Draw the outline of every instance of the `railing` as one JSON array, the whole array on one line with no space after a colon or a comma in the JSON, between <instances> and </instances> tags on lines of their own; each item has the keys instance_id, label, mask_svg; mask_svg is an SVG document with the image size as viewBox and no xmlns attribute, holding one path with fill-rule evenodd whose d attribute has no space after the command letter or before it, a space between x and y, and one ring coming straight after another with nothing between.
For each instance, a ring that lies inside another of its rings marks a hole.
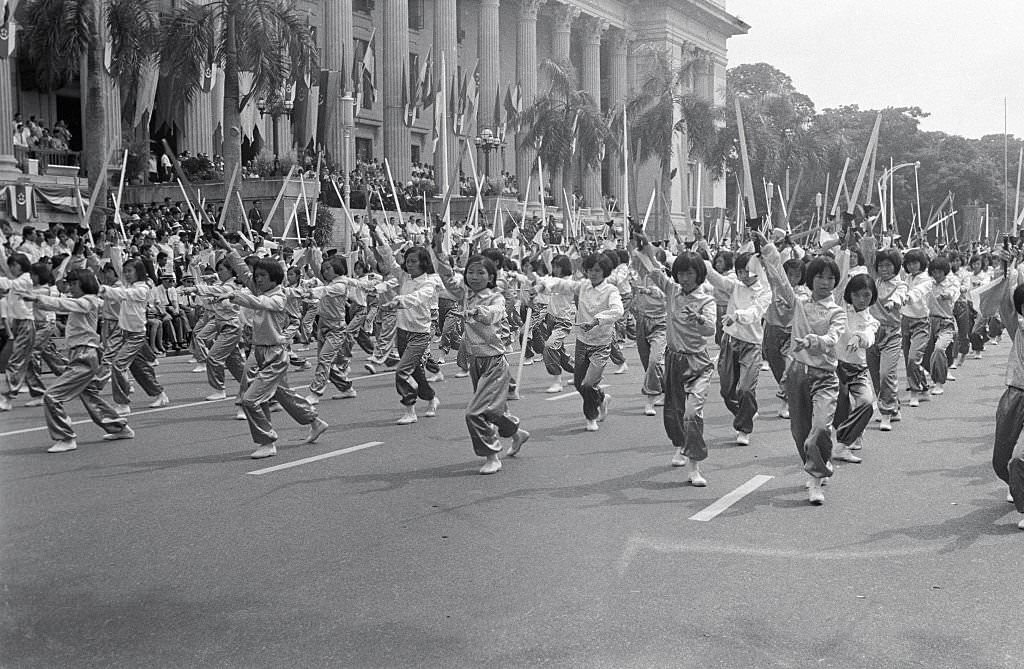
<instances>
[{"instance_id":1,"label":"railing","mask_svg":"<svg viewBox=\"0 0 1024 669\"><path fill-rule=\"evenodd\" d=\"M75 167L80 166L80 152L67 150L34 148L19 146L14 146L14 153L17 164L23 173L28 174L38 173L40 175L46 175L48 168L52 166ZM34 167L38 172L33 172Z\"/></svg>"}]
</instances>

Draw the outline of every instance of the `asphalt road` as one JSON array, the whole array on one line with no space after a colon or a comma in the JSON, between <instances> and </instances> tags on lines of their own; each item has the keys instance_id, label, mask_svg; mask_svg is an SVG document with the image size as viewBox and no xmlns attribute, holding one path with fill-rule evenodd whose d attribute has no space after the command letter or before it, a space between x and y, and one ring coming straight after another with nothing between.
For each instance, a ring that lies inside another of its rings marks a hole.
<instances>
[{"instance_id":1,"label":"asphalt road","mask_svg":"<svg viewBox=\"0 0 1024 669\"><path fill-rule=\"evenodd\" d=\"M133 441L106 443L91 424L80 425L79 451L52 456L40 409L18 409L0 417L0 666L11 667L894 667L1024 668L1021 637L1023 532L989 464L994 417L1007 351L1005 343L961 370L945 396L911 410L891 434L869 428L861 465L839 463L822 508L809 506L787 421L775 418L774 384L767 372L761 374L762 415L750 446L735 446L725 410L713 387L705 426L712 452L704 468L710 486L693 489L675 468L660 418L643 417L636 349L627 349L630 372L605 378L616 401L599 433L585 433L579 397L551 398L541 365L525 368L522 400L511 405L534 436L497 476L479 476L461 413L470 395L469 379L449 379L437 386L443 404L439 417L401 428L392 374L356 380L358 399L321 403L321 414L333 426L316 446L286 443L304 433L282 412L273 415L283 437L278 457L254 462L246 423L235 421L232 401L202 402L209 390L182 357L165 359L158 370L173 403L162 410L135 409ZM709 521L690 518L751 480L764 482ZM332 453L330 457L257 475L253 471ZM307 372L293 375L293 384L308 382Z\"/></svg>"}]
</instances>

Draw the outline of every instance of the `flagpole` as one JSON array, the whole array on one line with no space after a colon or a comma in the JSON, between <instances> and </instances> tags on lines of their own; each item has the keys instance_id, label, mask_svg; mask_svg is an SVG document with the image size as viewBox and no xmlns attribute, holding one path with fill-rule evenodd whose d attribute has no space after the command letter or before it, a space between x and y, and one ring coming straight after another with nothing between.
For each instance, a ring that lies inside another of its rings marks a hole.
<instances>
[{"instance_id":1,"label":"flagpole","mask_svg":"<svg viewBox=\"0 0 1024 669\"><path fill-rule=\"evenodd\" d=\"M629 164L629 156L628 121L625 101L623 103L623 142L622 146L623 162L623 199L624 203L623 208L623 234L624 246L628 252L628 245L630 237L629 221L630 211Z\"/></svg>"},{"instance_id":2,"label":"flagpole","mask_svg":"<svg viewBox=\"0 0 1024 669\"><path fill-rule=\"evenodd\" d=\"M435 114L440 113L441 119L440 127L441 159L443 186L446 192L450 191L451 181L449 173L450 166L448 160L447 103L446 95L447 91L446 70L445 54L442 50L441 57L441 63L439 76L440 86L440 94L439 102L435 102Z\"/></svg>"}]
</instances>

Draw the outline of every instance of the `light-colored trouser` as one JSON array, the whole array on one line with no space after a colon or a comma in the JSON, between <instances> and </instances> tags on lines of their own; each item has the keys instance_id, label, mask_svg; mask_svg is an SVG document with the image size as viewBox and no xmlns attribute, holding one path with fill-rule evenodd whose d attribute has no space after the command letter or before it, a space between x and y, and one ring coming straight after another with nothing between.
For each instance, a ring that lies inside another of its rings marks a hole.
<instances>
[{"instance_id":1,"label":"light-colored trouser","mask_svg":"<svg viewBox=\"0 0 1024 669\"><path fill-rule=\"evenodd\" d=\"M80 399L93 422L108 433L117 433L128 423L101 396L104 383L97 377L101 363L98 349L86 346L76 346L69 351L70 360L63 374L51 384L43 396L45 417L50 437L56 441L66 441L76 438L76 433L63 405L76 397Z\"/></svg>"},{"instance_id":2,"label":"light-colored trouser","mask_svg":"<svg viewBox=\"0 0 1024 669\"><path fill-rule=\"evenodd\" d=\"M504 355L498 356L472 356L469 368L470 376L474 389L474 395L466 409L465 418L475 454L483 457L502 451L498 436L505 438L515 435L519 428L519 419L507 412L507 393L510 376L509 366Z\"/></svg>"},{"instance_id":3,"label":"light-colored trouser","mask_svg":"<svg viewBox=\"0 0 1024 669\"><path fill-rule=\"evenodd\" d=\"M543 358L546 370L549 375L556 376L561 374L563 370L568 373L573 373L573 362L568 355L565 349L565 341L571 332L572 324L568 319L559 318L548 312L547 319L547 326L549 333L545 342L543 352Z\"/></svg>"},{"instance_id":4,"label":"light-colored trouser","mask_svg":"<svg viewBox=\"0 0 1024 669\"><path fill-rule=\"evenodd\" d=\"M928 318L913 318L903 317L901 321L902 350L905 364L908 384L910 390L916 392L922 392L928 389L927 381L922 363L925 351L928 346L930 337L930 326Z\"/></svg>"},{"instance_id":5,"label":"light-colored trouser","mask_svg":"<svg viewBox=\"0 0 1024 669\"><path fill-rule=\"evenodd\" d=\"M373 357L379 360L385 360L391 357L396 348L397 330L397 311L394 309L379 307L377 314L377 322L379 326L375 340L375 348Z\"/></svg>"},{"instance_id":6,"label":"light-colored trouser","mask_svg":"<svg viewBox=\"0 0 1024 669\"><path fill-rule=\"evenodd\" d=\"M996 415L996 424L992 463L995 472L1000 479L1007 482L1017 511L1024 514L1024 442L1018 442L1024 425L1024 389L1008 386L999 400Z\"/></svg>"},{"instance_id":7,"label":"light-colored trouser","mask_svg":"<svg viewBox=\"0 0 1024 669\"><path fill-rule=\"evenodd\" d=\"M957 334L955 320L946 318L932 316L930 320L930 370L933 382L937 384L943 384L947 382L949 361L947 351L955 340Z\"/></svg>"},{"instance_id":8,"label":"light-colored trouser","mask_svg":"<svg viewBox=\"0 0 1024 669\"><path fill-rule=\"evenodd\" d=\"M685 456L697 462L707 458L708 452L703 433L703 412L714 366L706 349L695 353L686 353L669 350L665 355L665 367L664 380L665 402L663 420L666 432L674 447L682 449Z\"/></svg>"},{"instance_id":9,"label":"light-colored trouser","mask_svg":"<svg viewBox=\"0 0 1024 669\"><path fill-rule=\"evenodd\" d=\"M664 365L667 341L666 324L666 315L654 316L639 314L636 318L636 343L639 356L645 372L642 388L642 393L646 395L660 395L663 391L663 385Z\"/></svg>"},{"instance_id":10,"label":"light-colored trouser","mask_svg":"<svg viewBox=\"0 0 1024 669\"><path fill-rule=\"evenodd\" d=\"M762 360L760 345L737 339L728 334L723 334L718 364L720 380L720 394L729 410L734 415L733 430L749 434L753 431L754 417L758 410L756 395L758 377Z\"/></svg>"},{"instance_id":11,"label":"light-colored trouser","mask_svg":"<svg viewBox=\"0 0 1024 669\"><path fill-rule=\"evenodd\" d=\"M43 367L44 363L56 377L62 374L69 361L58 351L54 338L56 331L55 323L47 321L35 321L35 340L29 364L26 370L25 382L32 397L40 397L44 394L46 387L42 380Z\"/></svg>"},{"instance_id":12,"label":"light-colored trouser","mask_svg":"<svg viewBox=\"0 0 1024 669\"><path fill-rule=\"evenodd\" d=\"M416 404L417 398L429 401L435 398L435 393L426 378L423 356L430 346L430 333L416 333L397 329L397 343L400 359L395 370L396 389L401 398L401 403L406 406L412 406Z\"/></svg>"},{"instance_id":13,"label":"light-colored trouser","mask_svg":"<svg viewBox=\"0 0 1024 669\"><path fill-rule=\"evenodd\" d=\"M207 352L206 364L207 382L215 390L225 390L225 368L229 371L235 380L242 384L245 372L244 363L240 349L242 335L241 328L236 323L219 323Z\"/></svg>"},{"instance_id":14,"label":"light-colored trouser","mask_svg":"<svg viewBox=\"0 0 1024 669\"><path fill-rule=\"evenodd\" d=\"M574 380L576 389L583 399L583 410L586 420L596 420L599 414L599 409L605 398L605 393L600 387L604 371L610 360L611 342L601 345L590 345L577 341L575 349Z\"/></svg>"},{"instance_id":15,"label":"light-colored trouser","mask_svg":"<svg viewBox=\"0 0 1024 669\"><path fill-rule=\"evenodd\" d=\"M251 380L242 394L240 403L247 419L253 441L260 445L271 444L279 438L272 425L269 402L276 401L299 424L308 425L316 420L317 412L302 396L289 388L287 372L289 364L287 349L282 345L255 345L253 349L254 359L250 364L246 372L247 378Z\"/></svg>"},{"instance_id":16,"label":"light-colored trouser","mask_svg":"<svg viewBox=\"0 0 1024 669\"><path fill-rule=\"evenodd\" d=\"M787 363L787 356L789 352L792 332L792 328L783 326L766 323L764 327L764 338L762 346L762 356L768 363L772 374L779 388L777 395L781 400L786 401L784 376Z\"/></svg>"},{"instance_id":17,"label":"light-colored trouser","mask_svg":"<svg viewBox=\"0 0 1024 669\"><path fill-rule=\"evenodd\" d=\"M787 394L789 402L791 433L806 472L816 478L832 476L831 454L833 446L831 432L839 391L839 382L835 371L811 367L793 360L787 371Z\"/></svg>"},{"instance_id":18,"label":"light-colored trouser","mask_svg":"<svg viewBox=\"0 0 1024 669\"><path fill-rule=\"evenodd\" d=\"M191 344L191 351L197 362L201 364L206 362L209 354L209 348L215 336L219 326L217 322L211 318L203 323L193 331L193 336Z\"/></svg>"},{"instance_id":19,"label":"light-colored trouser","mask_svg":"<svg viewBox=\"0 0 1024 669\"><path fill-rule=\"evenodd\" d=\"M105 374L110 374L114 402L119 405L130 405L130 384L128 377L129 372L148 395L154 397L160 395L164 389L158 381L153 366L148 358L152 357L152 352L149 348L145 332L130 332L119 330L111 335L110 350L105 352L100 376L105 384Z\"/></svg>"},{"instance_id":20,"label":"light-colored trouser","mask_svg":"<svg viewBox=\"0 0 1024 669\"><path fill-rule=\"evenodd\" d=\"M9 357L5 374L8 388L5 394L13 398L19 392L28 372L35 341L35 323L33 319L18 319L10 322L12 349Z\"/></svg>"},{"instance_id":21,"label":"light-colored trouser","mask_svg":"<svg viewBox=\"0 0 1024 669\"><path fill-rule=\"evenodd\" d=\"M881 325L876 335L875 344L867 350L866 355L870 373L878 399L878 407L881 414L891 416L899 414L900 404L898 386L898 370L902 347L902 337L900 325Z\"/></svg>"},{"instance_id":22,"label":"light-colored trouser","mask_svg":"<svg viewBox=\"0 0 1024 669\"><path fill-rule=\"evenodd\" d=\"M349 378L349 372L351 349L351 337L343 326L331 328L321 322L317 336L317 362L309 388L312 393L318 396L323 395L328 382L334 384L340 391L345 392L352 388L352 383Z\"/></svg>"},{"instance_id":23,"label":"light-colored trouser","mask_svg":"<svg viewBox=\"0 0 1024 669\"><path fill-rule=\"evenodd\" d=\"M840 361L837 366L837 376L839 383L839 391L834 419L837 441L848 446L859 439L870 422L873 415L873 405L875 398L867 367L860 367Z\"/></svg>"}]
</instances>

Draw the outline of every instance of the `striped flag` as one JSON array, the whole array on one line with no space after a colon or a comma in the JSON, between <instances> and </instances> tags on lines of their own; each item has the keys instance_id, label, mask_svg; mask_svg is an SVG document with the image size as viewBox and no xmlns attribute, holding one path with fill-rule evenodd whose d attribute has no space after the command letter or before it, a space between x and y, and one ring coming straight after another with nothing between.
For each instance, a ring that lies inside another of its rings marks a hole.
<instances>
[{"instance_id":1,"label":"striped flag","mask_svg":"<svg viewBox=\"0 0 1024 669\"><path fill-rule=\"evenodd\" d=\"M0 24L0 59L6 59L14 55L15 43L16 28L12 10L9 0L2 0L2 14Z\"/></svg>"},{"instance_id":2,"label":"striped flag","mask_svg":"<svg viewBox=\"0 0 1024 669\"><path fill-rule=\"evenodd\" d=\"M376 102L377 95L375 83L375 49L374 45L375 35L375 28L367 44L366 50L363 57L361 68L361 88L364 97L370 100L371 105Z\"/></svg>"}]
</instances>

